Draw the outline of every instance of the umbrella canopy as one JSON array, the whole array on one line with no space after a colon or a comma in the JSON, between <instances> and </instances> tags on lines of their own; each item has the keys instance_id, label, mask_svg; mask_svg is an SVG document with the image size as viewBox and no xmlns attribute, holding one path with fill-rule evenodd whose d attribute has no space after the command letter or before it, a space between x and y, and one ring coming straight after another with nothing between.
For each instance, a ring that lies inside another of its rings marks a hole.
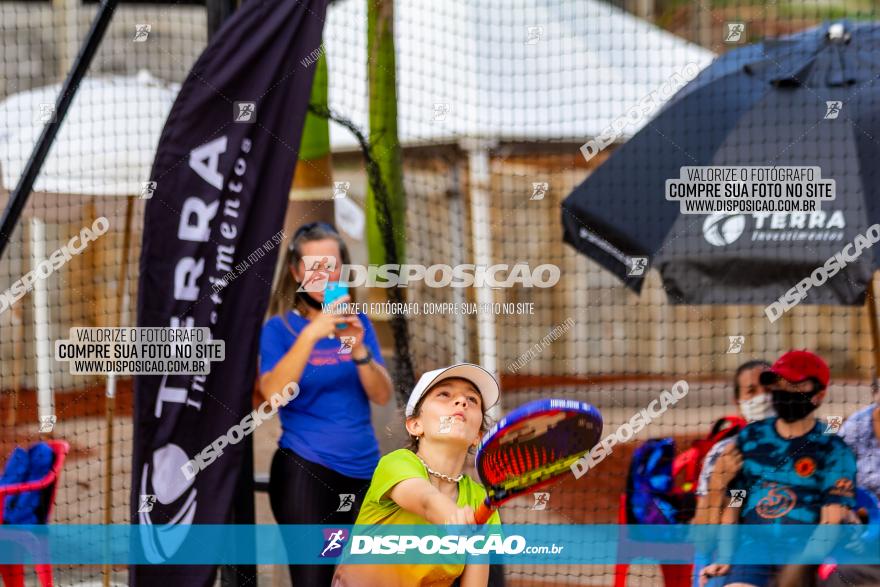
<instances>
[{"instance_id":1,"label":"umbrella canopy","mask_svg":"<svg viewBox=\"0 0 880 587\"><path fill-rule=\"evenodd\" d=\"M530 141L573 141L579 144L598 135L633 104L691 63L701 68L711 63L714 53L601 0L579 0L575 2L532 0L524 10L500 9L496 2L409 0L394 5L394 31L397 62L399 137L403 146L452 142L467 137ZM366 3L358 1L335 2L329 9L323 37L327 53L330 107L364 129L368 129ZM331 143L334 151L358 146L350 131L331 123ZM635 123L623 130L628 136L641 125ZM659 106L663 100L658 98L652 106Z\"/></svg>"},{"instance_id":2,"label":"umbrella canopy","mask_svg":"<svg viewBox=\"0 0 880 587\"><path fill-rule=\"evenodd\" d=\"M86 79L79 88L34 187L37 192L109 196L140 195L143 182L148 180L159 136L179 88L179 84L166 84L144 71L132 76L114 76ZM45 124L41 119L41 105L55 105L61 85L55 84L16 94L0 102L0 166L3 186L10 190L15 187Z\"/></svg>"},{"instance_id":3,"label":"umbrella canopy","mask_svg":"<svg viewBox=\"0 0 880 587\"><path fill-rule=\"evenodd\" d=\"M869 23L852 25L847 22L817 27L802 33L731 51L719 58L669 101L657 116L617 151L563 202L564 240L611 271L638 293L645 275L629 276L632 257L644 256L660 272L671 304L764 304L774 301L880 219L880 183L878 177L880 114L880 90L874 82L880 72L880 25ZM681 214L678 203L665 200L665 180L679 178L681 166L820 166L822 177L836 180L836 200L822 203L819 213ZM810 289L807 304L860 304L878 258L869 248L824 285ZM843 103L836 117L830 114L828 101Z\"/></svg>"}]
</instances>

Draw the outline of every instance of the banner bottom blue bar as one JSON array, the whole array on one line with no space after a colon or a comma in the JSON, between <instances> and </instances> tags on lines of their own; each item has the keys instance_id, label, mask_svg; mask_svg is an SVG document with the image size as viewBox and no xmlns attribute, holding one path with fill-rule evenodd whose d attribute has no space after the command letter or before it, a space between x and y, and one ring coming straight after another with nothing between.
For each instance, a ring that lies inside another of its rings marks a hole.
<instances>
[{"instance_id":1,"label":"banner bottom blue bar","mask_svg":"<svg viewBox=\"0 0 880 587\"><path fill-rule=\"evenodd\" d=\"M163 564L186 565L225 564L459 564L463 561L502 564L692 564L695 559L734 564L819 564L832 561L841 564L880 564L880 533L876 526L785 525L741 526L516 525L472 527L448 526L190 525L52 525L44 526L0 526L0 564Z\"/></svg>"}]
</instances>

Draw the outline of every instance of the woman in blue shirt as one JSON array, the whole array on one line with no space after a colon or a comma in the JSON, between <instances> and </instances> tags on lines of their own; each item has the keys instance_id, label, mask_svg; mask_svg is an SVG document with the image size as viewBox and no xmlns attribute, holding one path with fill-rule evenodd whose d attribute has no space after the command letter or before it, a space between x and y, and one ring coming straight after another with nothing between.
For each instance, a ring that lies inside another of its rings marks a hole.
<instances>
[{"instance_id":1,"label":"woman in blue shirt","mask_svg":"<svg viewBox=\"0 0 880 587\"><path fill-rule=\"evenodd\" d=\"M326 282L338 281L342 265L350 262L346 245L334 228L326 223L310 223L300 227L292 237L286 254L285 271L272 297L270 311L274 316L263 326L260 345L260 386L262 395L267 399L293 381L299 385L299 395L279 410L282 432L271 466L269 495L273 514L279 524L354 524L360 505L380 456L378 445L370 419L370 401L384 406L391 398L392 384L382 358L374 329L365 314L335 314L321 312ZM334 571L333 565L296 566L290 565L292 585L330 585ZM343 335L349 345L341 345Z\"/></svg>"}]
</instances>

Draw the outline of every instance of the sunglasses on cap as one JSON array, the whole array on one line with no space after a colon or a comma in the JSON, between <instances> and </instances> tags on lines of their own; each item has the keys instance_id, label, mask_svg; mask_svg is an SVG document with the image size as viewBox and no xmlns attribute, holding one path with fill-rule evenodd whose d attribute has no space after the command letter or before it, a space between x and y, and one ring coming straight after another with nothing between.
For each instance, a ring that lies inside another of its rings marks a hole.
<instances>
[{"instance_id":1,"label":"sunglasses on cap","mask_svg":"<svg viewBox=\"0 0 880 587\"><path fill-rule=\"evenodd\" d=\"M295 241L303 234L316 228L320 228L337 235L339 234L335 227L334 227L328 223L320 221L313 222L310 222L302 225L298 228L289 242L288 249L292 251Z\"/></svg>"}]
</instances>

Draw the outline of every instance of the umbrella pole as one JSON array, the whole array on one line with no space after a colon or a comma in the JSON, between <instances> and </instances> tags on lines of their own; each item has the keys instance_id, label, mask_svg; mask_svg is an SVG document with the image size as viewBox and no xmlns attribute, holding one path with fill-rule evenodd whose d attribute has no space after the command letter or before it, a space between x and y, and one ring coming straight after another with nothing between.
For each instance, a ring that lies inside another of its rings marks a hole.
<instances>
[{"instance_id":1,"label":"umbrella pole","mask_svg":"<svg viewBox=\"0 0 880 587\"><path fill-rule=\"evenodd\" d=\"M104 457L105 466L104 485L104 523L108 526L112 524L112 482L113 468L112 464L113 446L113 431L116 396L116 375L112 373L108 375L105 399L105 413L106 435ZM114 311L116 318L117 325L121 327L123 320L123 307L124 297L127 286L128 255L131 241L131 229L134 198L127 195L121 260L117 280L117 292ZM103 566L103 587L109 587L111 578L112 568L108 563Z\"/></svg>"},{"instance_id":2,"label":"umbrella pole","mask_svg":"<svg viewBox=\"0 0 880 587\"><path fill-rule=\"evenodd\" d=\"M875 281L876 273L873 273L869 282L867 302L866 306L869 314L871 328L874 359L874 377L872 382L872 386L875 390L880 378L880 325L877 314L878 308L875 285Z\"/></svg>"}]
</instances>

